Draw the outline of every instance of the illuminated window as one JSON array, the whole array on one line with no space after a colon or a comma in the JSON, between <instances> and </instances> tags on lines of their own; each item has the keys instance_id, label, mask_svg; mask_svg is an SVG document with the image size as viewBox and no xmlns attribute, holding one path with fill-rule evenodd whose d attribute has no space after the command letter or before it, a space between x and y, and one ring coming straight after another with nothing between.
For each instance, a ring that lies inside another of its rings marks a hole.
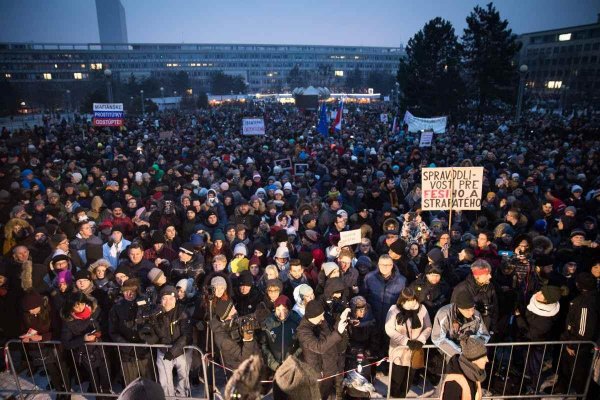
<instances>
[{"instance_id":1,"label":"illuminated window","mask_svg":"<svg viewBox=\"0 0 600 400\"><path fill-rule=\"evenodd\" d=\"M560 42L561 41L567 41L571 40L571 33L567 33L563 34L560 34L558 38Z\"/></svg>"},{"instance_id":2,"label":"illuminated window","mask_svg":"<svg viewBox=\"0 0 600 400\"><path fill-rule=\"evenodd\" d=\"M46 80L52 80L52 74L50 73L44 73L43 75L43 79Z\"/></svg>"},{"instance_id":3,"label":"illuminated window","mask_svg":"<svg viewBox=\"0 0 600 400\"><path fill-rule=\"evenodd\" d=\"M91 65L90 63L90 68L93 70L101 70L103 66L102 63L92 63Z\"/></svg>"},{"instance_id":4,"label":"illuminated window","mask_svg":"<svg viewBox=\"0 0 600 400\"><path fill-rule=\"evenodd\" d=\"M342 70L336 70L335 72L334 70L334 75L338 77L343 77L344 75L344 71Z\"/></svg>"},{"instance_id":5,"label":"illuminated window","mask_svg":"<svg viewBox=\"0 0 600 400\"><path fill-rule=\"evenodd\" d=\"M86 64L81 64L81 68L83 69L86 68Z\"/></svg>"},{"instance_id":6,"label":"illuminated window","mask_svg":"<svg viewBox=\"0 0 600 400\"><path fill-rule=\"evenodd\" d=\"M81 80L83 76L82 73L78 72L77 72L73 74L75 80Z\"/></svg>"},{"instance_id":7,"label":"illuminated window","mask_svg":"<svg viewBox=\"0 0 600 400\"><path fill-rule=\"evenodd\" d=\"M562 81L548 81L547 84L547 88L550 89L560 89L562 85Z\"/></svg>"},{"instance_id":8,"label":"illuminated window","mask_svg":"<svg viewBox=\"0 0 600 400\"><path fill-rule=\"evenodd\" d=\"M9 73L6 73L5 76L5 78L9 79L13 76Z\"/></svg>"},{"instance_id":9,"label":"illuminated window","mask_svg":"<svg viewBox=\"0 0 600 400\"><path fill-rule=\"evenodd\" d=\"M186 90L187 95L191 95L193 94L193 90L191 88Z\"/></svg>"}]
</instances>

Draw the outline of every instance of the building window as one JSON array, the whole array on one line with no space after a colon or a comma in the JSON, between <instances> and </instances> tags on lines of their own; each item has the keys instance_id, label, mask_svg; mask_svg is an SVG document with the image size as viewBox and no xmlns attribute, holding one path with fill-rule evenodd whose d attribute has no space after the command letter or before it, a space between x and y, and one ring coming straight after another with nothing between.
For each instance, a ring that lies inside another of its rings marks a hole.
<instances>
[{"instance_id":1,"label":"building window","mask_svg":"<svg viewBox=\"0 0 600 400\"><path fill-rule=\"evenodd\" d=\"M564 34L560 34L558 38L559 41L567 41L571 40L572 33L566 33Z\"/></svg>"},{"instance_id":2,"label":"building window","mask_svg":"<svg viewBox=\"0 0 600 400\"><path fill-rule=\"evenodd\" d=\"M334 73L335 76L338 77L343 77L344 75L344 71L342 70L335 70Z\"/></svg>"},{"instance_id":3,"label":"building window","mask_svg":"<svg viewBox=\"0 0 600 400\"><path fill-rule=\"evenodd\" d=\"M102 63L92 63L91 65L90 63L90 68L93 70L101 70L103 66Z\"/></svg>"},{"instance_id":4,"label":"building window","mask_svg":"<svg viewBox=\"0 0 600 400\"><path fill-rule=\"evenodd\" d=\"M43 79L46 80L52 80L52 74L50 73L44 73L43 75Z\"/></svg>"},{"instance_id":5,"label":"building window","mask_svg":"<svg viewBox=\"0 0 600 400\"><path fill-rule=\"evenodd\" d=\"M73 74L74 79L77 80L81 80L82 78L82 73L78 72L77 72Z\"/></svg>"},{"instance_id":6,"label":"building window","mask_svg":"<svg viewBox=\"0 0 600 400\"><path fill-rule=\"evenodd\" d=\"M6 73L5 76L6 79L8 79L12 78L12 75L10 73Z\"/></svg>"},{"instance_id":7,"label":"building window","mask_svg":"<svg viewBox=\"0 0 600 400\"><path fill-rule=\"evenodd\" d=\"M560 89L562 85L562 81L548 81L547 84L547 88L550 89Z\"/></svg>"}]
</instances>

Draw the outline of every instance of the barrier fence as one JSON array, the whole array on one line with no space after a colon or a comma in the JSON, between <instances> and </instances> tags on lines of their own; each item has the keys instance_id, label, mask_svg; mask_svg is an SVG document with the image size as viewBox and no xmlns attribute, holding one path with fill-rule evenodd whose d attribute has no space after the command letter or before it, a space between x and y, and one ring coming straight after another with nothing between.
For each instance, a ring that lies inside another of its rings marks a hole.
<instances>
[{"instance_id":1,"label":"barrier fence","mask_svg":"<svg viewBox=\"0 0 600 400\"><path fill-rule=\"evenodd\" d=\"M57 399L66 398L71 395L116 397L127 384L139 376L159 381L165 377L171 380L173 367L177 367L178 375L184 379L176 384L177 392L165 393L165 398L207 399L218 393L211 393L213 388L208 376L208 366L214 363L217 370L225 367L211 360L197 346L185 346L183 356L178 365L162 363L156 356L170 347L165 345L110 343L88 343L81 348L66 350L59 341L25 343L14 339L5 345L5 359L16 382L16 389L20 395L39 394L57 395ZM592 377L594 360L600 356L598 347L591 341L549 341L541 342L487 343L489 363L486 368L487 376L482 384L483 398L496 399L586 398ZM413 379L405 379L406 388L394 387L395 395L399 389L404 396L392 397L392 379L394 364L406 357L398 357L389 360L388 383L385 398L414 398L416 396L439 400L441 385L448 370L448 360L435 345L424 345L424 367L412 369L409 362L404 364L406 376ZM24 371L33 382L33 388L22 388L18 373ZM201 396L193 395L189 379L190 375L199 379ZM40 379L39 372L43 372L48 382L47 388ZM362 367L374 367L385 360L380 360ZM343 373L352 371L363 372L364 368L356 368ZM370 368L369 377L374 380L375 375Z\"/></svg>"}]
</instances>

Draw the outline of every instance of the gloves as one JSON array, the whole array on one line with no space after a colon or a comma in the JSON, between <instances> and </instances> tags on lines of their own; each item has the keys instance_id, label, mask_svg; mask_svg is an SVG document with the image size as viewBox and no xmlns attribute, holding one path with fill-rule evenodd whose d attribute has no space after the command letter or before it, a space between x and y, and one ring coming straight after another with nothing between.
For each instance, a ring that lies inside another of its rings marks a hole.
<instances>
[{"instance_id":1,"label":"gloves","mask_svg":"<svg viewBox=\"0 0 600 400\"><path fill-rule=\"evenodd\" d=\"M164 360L171 361L175 358L173 354L172 354L170 350L168 350L168 351L164 353L163 358Z\"/></svg>"},{"instance_id":2,"label":"gloves","mask_svg":"<svg viewBox=\"0 0 600 400\"><path fill-rule=\"evenodd\" d=\"M408 348L412 351L415 351L421 349L423 345L423 343L417 340L408 340L407 344Z\"/></svg>"},{"instance_id":3,"label":"gloves","mask_svg":"<svg viewBox=\"0 0 600 400\"><path fill-rule=\"evenodd\" d=\"M341 314L337 329L340 335L342 335L346 329L348 324L348 316L350 312L350 308L346 308Z\"/></svg>"}]
</instances>

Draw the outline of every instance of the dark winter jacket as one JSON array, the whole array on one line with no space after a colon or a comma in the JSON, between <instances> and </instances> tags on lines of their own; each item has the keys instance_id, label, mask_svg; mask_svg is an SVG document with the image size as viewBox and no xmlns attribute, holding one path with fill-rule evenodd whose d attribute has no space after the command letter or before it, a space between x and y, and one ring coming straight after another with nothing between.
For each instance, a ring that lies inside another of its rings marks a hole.
<instances>
[{"instance_id":1,"label":"dark winter jacket","mask_svg":"<svg viewBox=\"0 0 600 400\"><path fill-rule=\"evenodd\" d=\"M109 315L109 333L111 341L119 343L143 343L143 340L140 338L139 331L142 327L136 323L136 318L138 314L138 301L144 301L140 298L133 301L128 301L122 298L111 309ZM148 350L141 347L134 348L120 347L119 352L123 360L136 360L136 354L138 358L149 356Z\"/></svg>"},{"instance_id":2,"label":"dark winter jacket","mask_svg":"<svg viewBox=\"0 0 600 400\"><path fill-rule=\"evenodd\" d=\"M477 284L472 274L469 274L465 280L457 285L452 292L451 303L455 303L458 294L462 291L468 291L472 296L475 302L476 309L480 312L484 322L489 331L495 331L498 318L498 301L495 288L491 283L487 285L481 286Z\"/></svg>"},{"instance_id":3,"label":"dark winter jacket","mask_svg":"<svg viewBox=\"0 0 600 400\"><path fill-rule=\"evenodd\" d=\"M192 326L190 318L185 312L183 306L177 303L174 308L168 312L164 312L155 318L150 323L150 335L146 336L146 341L151 344L157 343L172 346L170 352L174 357L178 357L184 353L184 347L192 342Z\"/></svg>"},{"instance_id":4,"label":"dark winter jacket","mask_svg":"<svg viewBox=\"0 0 600 400\"><path fill-rule=\"evenodd\" d=\"M252 286L250 292L246 295L242 295L239 291L239 287L234 297L234 303L239 316L244 316L255 312L258 305L262 300L263 296L256 286Z\"/></svg>"},{"instance_id":5,"label":"dark winter jacket","mask_svg":"<svg viewBox=\"0 0 600 400\"><path fill-rule=\"evenodd\" d=\"M80 364L86 364L90 363L94 367L100 367L103 363L102 352L100 346L86 346L84 336L93 332L101 332L101 325L99 319L101 311L94 300L90 305L92 312L90 318L84 319L78 319L73 316L69 309L69 314L63 313L63 322L61 336L61 342L66 350L72 350L76 362Z\"/></svg>"},{"instance_id":6,"label":"dark winter jacket","mask_svg":"<svg viewBox=\"0 0 600 400\"><path fill-rule=\"evenodd\" d=\"M449 302L450 287L445 281L441 280L435 285L431 284L427 279L425 275L423 274L409 286L414 292L419 303L423 304L427 309L430 316L435 316L440 307L441 307Z\"/></svg>"},{"instance_id":7,"label":"dark winter jacket","mask_svg":"<svg viewBox=\"0 0 600 400\"><path fill-rule=\"evenodd\" d=\"M386 280L378 269L367 274L365 278L363 292L365 297L372 308L374 317L380 330L383 330L387 313L390 307L396 303L401 291L406 287L406 278L394 269L391 276Z\"/></svg>"},{"instance_id":8,"label":"dark winter jacket","mask_svg":"<svg viewBox=\"0 0 600 400\"><path fill-rule=\"evenodd\" d=\"M547 304L540 303L533 297L532 297L526 310L516 318L517 325L522 333L523 336L530 341L540 341L553 340L558 339L549 337L554 325L558 319L558 313L560 309L559 303Z\"/></svg>"},{"instance_id":9,"label":"dark winter jacket","mask_svg":"<svg viewBox=\"0 0 600 400\"><path fill-rule=\"evenodd\" d=\"M319 373L323 373L324 376L328 376L338 372L338 353L336 349L338 343L342 341L342 337L337 330L332 330L324 320L318 325L313 325L305 316L298 325L297 335L302 352L302 360L313 367Z\"/></svg>"},{"instance_id":10,"label":"dark winter jacket","mask_svg":"<svg viewBox=\"0 0 600 400\"><path fill-rule=\"evenodd\" d=\"M584 291L570 303L569 312L567 318L567 326L562 338L564 340L594 340L598 339L600 328L600 311L598 293L590 291Z\"/></svg>"},{"instance_id":11,"label":"dark winter jacket","mask_svg":"<svg viewBox=\"0 0 600 400\"><path fill-rule=\"evenodd\" d=\"M295 354L299 348L296 343L297 340L296 335L298 326L302 318L294 311L290 311L288 318L284 321L280 321L273 313L265 320L263 331L261 347L268 367L274 372L290 354Z\"/></svg>"},{"instance_id":12,"label":"dark winter jacket","mask_svg":"<svg viewBox=\"0 0 600 400\"><path fill-rule=\"evenodd\" d=\"M174 260L171 264L171 268L170 272L169 281L175 283L182 279L192 278L196 281L201 280L201 276L205 274L204 265L204 257L200 254L196 254L189 262L185 263L178 259Z\"/></svg>"},{"instance_id":13,"label":"dark winter jacket","mask_svg":"<svg viewBox=\"0 0 600 400\"><path fill-rule=\"evenodd\" d=\"M221 352L222 360L227 368L235 369L245 360L254 354L260 354L260 347L256 339L249 341L234 341L231 335L231 329L237 329L234 324L232 328L231 321L223 322L216 318L213 318L210 322L211 329L213 330L215 344Z\"/></svg>"}]
</instances>

